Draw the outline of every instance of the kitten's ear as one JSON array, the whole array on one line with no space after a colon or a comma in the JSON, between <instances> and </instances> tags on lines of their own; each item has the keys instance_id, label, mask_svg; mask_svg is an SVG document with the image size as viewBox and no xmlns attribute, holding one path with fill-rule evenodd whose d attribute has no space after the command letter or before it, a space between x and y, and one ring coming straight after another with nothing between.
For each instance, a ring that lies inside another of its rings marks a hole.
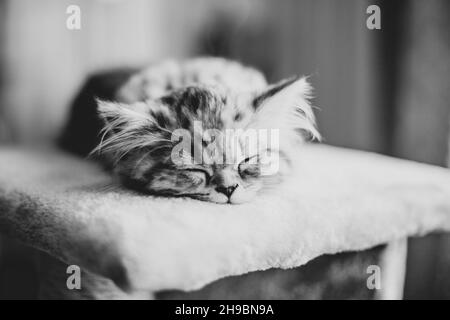
<instances>
[{"instance_id":1,"label":"kitten's ear","mask_svg":"<svg viewBox=\"0 0 450 320\"><path fill-rule=\"evenodd\" d=\"M286 131L299 131L310 138L320 140L320 134L316 128L315 119L312 107L309 102L311 96L312 88L305 78L300 78L297 77L284 80L272 85L265 91L256 97L253 101L253 105L255 112L251 125L253 127L271 129L278 129Z\"/></svg>"},{"instance_id":2,"label":"kitten's ear","mask_svg":"<svg viewBox=\"0 0 450 320\"><path fill-rule=\"evenodd\" d=\"M131 151L154 145L163 141L167 141L167 136L171 131L162 128L159 122L165 119L162 115L162 110L160 104L152 101L140 102L129 104L97 100L99 117L104 121L104 126L102 132L101 140L97 147L90 154L101 153L110 153L120 158Z\"/></svg>"},{"instance_id":3,"label":"kitten's ear","mask_svg":"<svg viewBox=\"0 0 450 320\"><path fill-rule=\"evenodd\" d=\"M127 125L130 126L136 125L140 125L144 124L150 120L149 108L148 104L143 102L139 102L131 104L126 104L115 102L109 101L105 101L97 99L97 108L100 118L104 121L106 126L110 125L117 126Z\"/></svg>"}]
</instances>

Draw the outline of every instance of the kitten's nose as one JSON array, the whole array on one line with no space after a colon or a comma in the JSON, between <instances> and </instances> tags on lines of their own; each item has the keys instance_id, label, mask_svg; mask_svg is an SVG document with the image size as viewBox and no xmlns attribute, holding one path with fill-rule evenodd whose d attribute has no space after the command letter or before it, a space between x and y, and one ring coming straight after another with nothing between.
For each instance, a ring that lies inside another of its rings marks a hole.
<instances>
[{"instance_id":1,"label":"kitten's nose","mask_svg":"<svg viewBox=\"0 0 450 320\"><path fill-rule=\"evenodd\" d=\"M226 187L224 186L220 186L216 187L216 191L224 194L229 198L230 198L235 189L238 187L238 184L237 184L230 186Z\"/></svg>"}]
</instances>

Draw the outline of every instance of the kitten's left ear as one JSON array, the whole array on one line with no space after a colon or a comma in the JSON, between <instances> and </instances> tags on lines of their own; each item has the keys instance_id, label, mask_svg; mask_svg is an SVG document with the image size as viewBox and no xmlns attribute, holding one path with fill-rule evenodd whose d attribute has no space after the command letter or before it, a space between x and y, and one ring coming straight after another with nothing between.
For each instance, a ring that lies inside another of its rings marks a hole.
<instances>
[{"instance_id":1,"label":"kitten's left ear","mask_svg":"<svg viewBox=\"0 0 450 320\"><path fill-rule=\"evenodd\" d=\"M312 88L305 78L294 77L284 80L272 85L265 91L256 97L253 101L253 106L255 109L255 114L251 126L266 129L274 128L282 130L294 131L298 131L309 136L310 138L320 140L321 136L316 128L315 117L311 106L309 100L311 96Z\"/></svg>"}]
</instances>

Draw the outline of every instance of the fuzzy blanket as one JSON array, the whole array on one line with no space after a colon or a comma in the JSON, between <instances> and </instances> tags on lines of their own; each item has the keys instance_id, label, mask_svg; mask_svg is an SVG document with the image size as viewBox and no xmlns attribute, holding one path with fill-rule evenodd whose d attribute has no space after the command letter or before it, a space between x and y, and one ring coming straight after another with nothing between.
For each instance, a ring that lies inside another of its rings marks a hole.
<instances>
[{"instance_id":1,"label":"fuzzy blanket","mask_svg":"<svg viewBox=\"0 0 450 320\"><path fill-rule=\"evenodd\" d=\"M91 272L111 279L125 291L140 290L157 291L167 289L193 290L222 277L271 268L290 268L299 266L320 255L352 250L361 250L407 236L421 235L438 230L450 231L450 173L447 169L361 152L325 146L313 145L305 147L299 160L301 170L293 174L292 181L250 203L239 205L221 205L186 199L169 199L140 195L121 188L95 164L54 150L37 151L9 148L0 148L0 231L48 253L69 264L76 264Z\"/></svg>"}]
</instances>

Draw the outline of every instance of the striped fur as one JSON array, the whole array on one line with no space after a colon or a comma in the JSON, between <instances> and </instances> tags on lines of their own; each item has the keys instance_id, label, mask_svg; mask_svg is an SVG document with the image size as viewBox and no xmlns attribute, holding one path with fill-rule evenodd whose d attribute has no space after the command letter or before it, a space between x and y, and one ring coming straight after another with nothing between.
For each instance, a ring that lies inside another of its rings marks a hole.
<instances>
[{"instance_id":1,"label":"striped fur","mask_svg":"<svg viewBox=\"0 0 450 320\"><path fill-rule=\"evenodd\" d=\"M98 101L98 112L104 123L101 141L92 153L101 155L125 184L151 194L170 196L188 196L202 200L224 203L239 203L248 201L265 188L279 182L289 171L289 165L292 161L292 153L304 139L321 139L315 125L315 119L310 102L311 88L305 78L292 78L269 86L258 71L227 60L215 58L202 58L181 62L165 62L142 71L134 75L117 92L115 101ZM251 142L241 134L237 135L237 148L244 150L253 150L253 154L246 154L242 159L231 154L228 142L218 145L218 137L232 129L238 132L252 130L279 130L279 142L276 149L260 149L261 137ZM184 138L179 132L187 133L191 138L188 142L188 150L184 150L179 162L173 160L174 150ZM277 162L277 172L263 176L263 158ZM202 162L191 161L196 150L200 150ZM217 153L227 161L220 163Z\"/></svg>"}]
</instances>

